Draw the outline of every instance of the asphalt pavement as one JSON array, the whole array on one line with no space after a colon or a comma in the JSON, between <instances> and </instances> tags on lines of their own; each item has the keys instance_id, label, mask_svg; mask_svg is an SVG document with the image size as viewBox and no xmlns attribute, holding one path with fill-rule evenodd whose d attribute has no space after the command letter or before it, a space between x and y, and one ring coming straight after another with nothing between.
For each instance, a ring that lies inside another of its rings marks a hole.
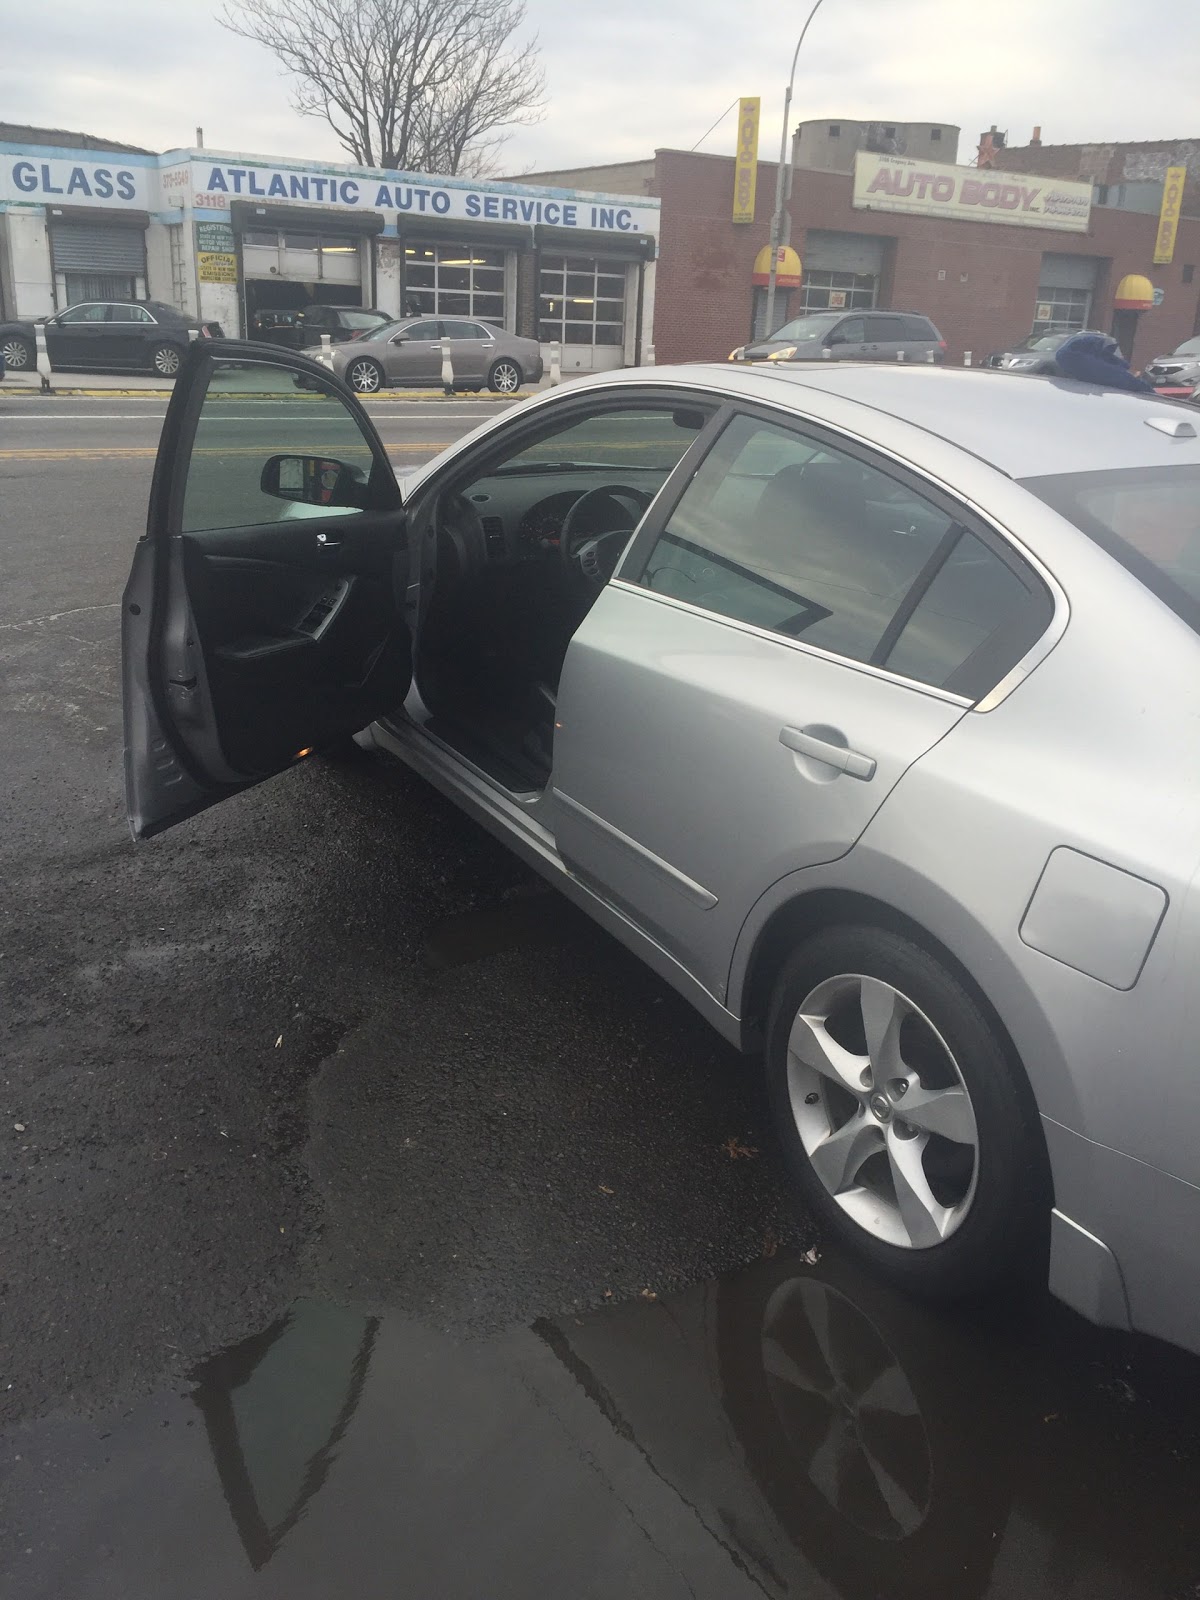
<instances>
[{"instance_id":1,"label":"asphalt pavement","mask_svg":"<svg viewBox=\"0 0 1200 1600\"><path fill-rule=\"evenodd\" d=\"M0 1591L17 1597L548 1596L1179 1596L1200 1593L1196 1362L1145 1342L1107 1336L1049 1305L940 1315L915 1309L829 1257L790 1195L771 1141L758 1075L657 979L417 778L383 756L341 766L309 761L144 845L129 841L122 798L118 603L149 492L162 400L9 399L0 391L0 884ZM396 465L413 466L481 420L478 404L370 406Z\"/></svg>"}]
</instances>

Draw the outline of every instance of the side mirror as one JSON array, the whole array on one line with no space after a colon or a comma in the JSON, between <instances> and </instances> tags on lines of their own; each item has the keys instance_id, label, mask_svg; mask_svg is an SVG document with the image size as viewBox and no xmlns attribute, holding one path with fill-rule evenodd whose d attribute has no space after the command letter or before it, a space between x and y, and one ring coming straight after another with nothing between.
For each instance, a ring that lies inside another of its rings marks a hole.
<instances>
[{"instance_id":1,"label":"side mirror","mask_svg":"<svg viewBox=\"0 0 1200 1600\"><path fill-rule=\"evenodd\" d=\"M389 342L394 345L399 345L406 342L406 335L399 333L391 337Z\"/></svg>"},{"instance_id":2,"label":"side mirror","mask_svg":"<svg viewBox=\"0 0 1200 1600\"><path fill-rule=\"evenodd\" d=\"M368 480L362 469L331 458L308 456L277 455L268 458L263 467L260 480L260 489L265 494L285 501L328 508L366 509Z\"/></svg>"}]
</instances>

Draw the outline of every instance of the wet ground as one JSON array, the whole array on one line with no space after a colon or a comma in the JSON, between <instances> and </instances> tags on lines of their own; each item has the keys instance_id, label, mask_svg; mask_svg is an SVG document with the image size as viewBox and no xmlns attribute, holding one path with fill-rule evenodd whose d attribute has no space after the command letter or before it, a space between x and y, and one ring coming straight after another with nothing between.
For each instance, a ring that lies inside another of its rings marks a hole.
<instances>
[{"instance_id":1,"label":"wet ground","mask_svg":"<svg viewBox=\"0 0 1200 1600\"><path fill-rule=\"evenodd\" d=\"M593 1597L838 1596L850 1600L1055 1596L1110 1600L1200 1593L1200 1460L1196 1447L1196 1365L1085 1330L1068 1313L934 1317L831 1263L778 1257L668 1295L641 1296L582 1315L559 1315L472 1341L412 1317L310 1299L200 1367L189 1384L121 1412L87 1422L56 1420L13 1432L6 1441L3 1590L13 1600L286 1597Z\"/></svg>"},{"instance_id":2,"label":"wet ground","mask_svg":"<svg viewBox=\"0 0 1200 1600\"><path fill-rule=\"evenodd\" d=\"M12 420L0 395L0 992L0 1596L52 1600L346 1596L849 1596L1178 1597L1200 1595L1199 1363L1156 1346L1102 1335L1058 1308L957 1320L917 1310L826 1259L802 1259L815 1239L777 1164L758 1079L673 993L416 778L381 757L339 768L310 762L144 846L129 843L121 799L117 602L145 503L157 417L52 402L41 423ZM389 423L385 436L403 465L470 423L449 411Z\"/></svg>"}]
</instances>

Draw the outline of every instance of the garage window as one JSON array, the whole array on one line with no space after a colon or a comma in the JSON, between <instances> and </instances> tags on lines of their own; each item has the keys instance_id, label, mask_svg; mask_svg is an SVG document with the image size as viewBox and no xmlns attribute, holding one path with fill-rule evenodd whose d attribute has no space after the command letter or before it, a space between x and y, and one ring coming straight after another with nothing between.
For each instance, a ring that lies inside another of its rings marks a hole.
<instances>
[{"instance_id":1,"label":"garage window","mask_svg":"<svg viewBox=\"0 0 1200 1600\"><path fill-rule=\"evenodd\" d=\"M626 280L623 263L592 258L544 255L541 262L539 308L539 336L543 341L558 340L565 344L621 346L624 340L625 292Z\"/></svg>"},{"instance_id":2,"label":"garage window","mask_svg":"<svg viewBox=\"0 0 1200 1600\"><path fill-rule=\"evenodd\" d=\"M433 315L476 316L500 327L505 323L505 251L498 249L456 242L424 243L412 240L404 249L406 300L421 312Z\"/></svg>"}]
</instances>

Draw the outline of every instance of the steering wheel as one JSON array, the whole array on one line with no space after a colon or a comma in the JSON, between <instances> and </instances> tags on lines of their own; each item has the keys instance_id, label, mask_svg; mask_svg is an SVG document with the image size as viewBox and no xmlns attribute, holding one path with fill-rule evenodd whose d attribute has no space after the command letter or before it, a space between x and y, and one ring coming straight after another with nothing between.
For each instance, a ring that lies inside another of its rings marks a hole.
<instances>
[{"instance_id":1,"label":"steering wheel","mask_svg":"<svg viewBox=\"0 0 1200 1600\"><path fill-rule=\"evenodd\" d=\"M602 588L615 569L621 551L654 496L645 491L627 486L611 486L587 491L574 502L563 521L559 536L560 557L568 571L592 585Z\"/></svg>"}]
</instances>

